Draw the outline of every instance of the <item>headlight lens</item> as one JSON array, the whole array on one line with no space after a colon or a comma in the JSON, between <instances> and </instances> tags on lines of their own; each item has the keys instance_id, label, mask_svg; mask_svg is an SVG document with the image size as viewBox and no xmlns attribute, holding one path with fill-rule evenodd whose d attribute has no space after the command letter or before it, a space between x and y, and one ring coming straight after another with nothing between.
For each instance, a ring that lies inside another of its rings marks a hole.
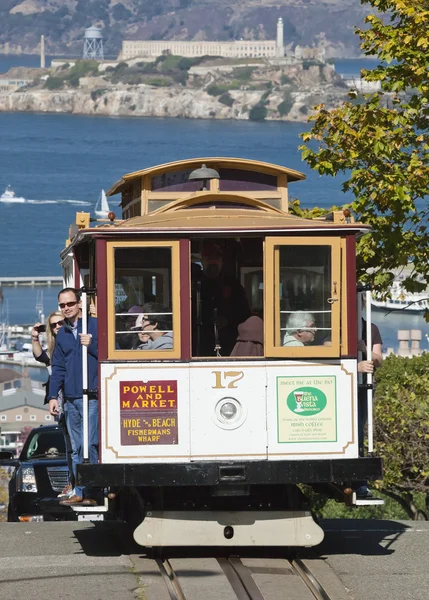
<instances>
[{"instance_id":1,"label":"headlight lens","mask_svg":"<svg viewBox=\"0 0 429 600\"><path fill-rule=\"evenodd\" d=\"M17 491L24 492L38 492L37 488L35 474L33 466L21 466L18 471L17 476Z\"/></svg>"},{"instance_id":2,"label":"headlight lens","mask_svg":"<svg viewBox=\"0 0 429 600\"><path fill-rule=\"evenodd\" d=\"M231 397L225 397L218 401L215 407L212 418L215 424L223 429L228 430L238 429L246 419L247 413L242 404L235 398Z\"/></svg>"},{"instance_id":3,"label":"headlight lens","mask_svg":"<svg viewBox=\"0 0 429 600\"><path fill-rule=\"evenodd\" d=\"M220 408L220 413L224 419L228 420L228 421L232 419L236 416L237 412L237 407L231 402L225 402Z\"/></svg>"}]
</instances>

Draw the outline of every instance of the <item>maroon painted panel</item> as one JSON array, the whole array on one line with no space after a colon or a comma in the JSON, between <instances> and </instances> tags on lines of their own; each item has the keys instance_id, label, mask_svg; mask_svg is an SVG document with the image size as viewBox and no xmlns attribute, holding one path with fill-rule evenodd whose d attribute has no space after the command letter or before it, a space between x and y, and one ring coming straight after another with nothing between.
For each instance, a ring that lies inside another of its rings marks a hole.
<instances>
[{"instance_id":1,"label":"maroon painted panel","mask_svg":"<svg viewBox=\"0 0 429 600\"><path fill-rule=\"evenodd\" d=\"M179 244L180 254L180 294L181 316L181 360L190 360L191 356L191 299L190 292L190 267L191 263L190 250L190 241L187 239L181 239Z\"/></svg>"},{"instance_id":2,"label":"maroon painted panel","mask_svg":"<svg viewBox=\"0 0 429 600\"><path fill-rule=\"evenodd\" d=\"M97 293L97 307L98 329L98 354L99 360L107 360L107 335L108 331L107 320L107 264L106 241L102 239L96 239L96 271Z\"/></svg>"},{"instance_id":3,"label":"maroon painted panel","mask_svg":"<svg viewBox=\"0 0 429 600\"><path fill-rule=\"evenodd\" d=\"M348 317L347 321L348 337L348 356L357 357L357 293L356 270L356 239L354 235L349 235L346 239L346 276Z\"/></svg>"}]
</instances>

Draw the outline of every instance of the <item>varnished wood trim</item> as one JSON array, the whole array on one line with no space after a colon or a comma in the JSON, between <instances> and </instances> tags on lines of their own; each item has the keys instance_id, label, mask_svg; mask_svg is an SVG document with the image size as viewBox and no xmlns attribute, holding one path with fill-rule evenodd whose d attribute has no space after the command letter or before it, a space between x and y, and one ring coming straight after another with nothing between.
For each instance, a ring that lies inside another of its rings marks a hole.
<instances>
[{"instance_id":1,"label":"varnished wood trim","mask_svg":"<svg viewBox=\"0 0 429 600\"><path fill-rule=\"evenodd\" d=\"M332 346L293 346L289 347L277 346L275 342L279 340L277 333L280 329L279 298L277 301L279 275L275 268L275 258L276 246L285 246L289 245L302 246L330 246L332 259L331 264L331 297L333 293L333 282L336 282L337 296L341 300L340 239L332 237L295 237L290 236L286 237L266 237L265 254L266 276L264 284L264 296L268 320L266 326L266 338L265 357L271 357L298 358L327 357L337 358L340 353L340 315L341 301L332 303ZM273 307L274 315L271 315L271 307Z\"/></svg>"},{"instance_id":2,"label":"varnished wood trim","mask_svg":"<svg viewBox=\"0 0 429 600\"><path fill-rule=\"evenodd\" d=\"M219 192L219 187L216 189L211 189L206 191L192 192L174 192L152 191L148 191L148 200L171 201L194 196L198 194L211 194ZM260 191L240 192L241 197L245 197L259 199L282 199L282 193L273 189L272 191ZM226 190L221 193L225 194L234 193ZM213 182L219 180L210 180Z\"/></svg>"},{"instance_id":3,"label":"varnished wood trim","mask_svg":"<svg viewBox=\"0 0 429 600\"><path fill-rule=\"evenodd\" d=\"M278 177L278 187L281 197L281 204L280 206L281 210L287 213L289 212L288 199L288 182L286 174L280 174Z\"/></svg>"},{"instance_id":4,"label":"varnished wood trim","mask_svg":"<svg viewBox=\"0 0 429 600\"><path fill-rule=\"evenodd\" d=\"M181 312L180 307L180 276L179 241L153 241L137 242L107 242L107 286L108 308L108 358L119 360L134 360L143 359L142 352L145 359L162 359L167 360L180 358L181 346L180 317ZM117 350L115 347L115 306L114 285L115 275L114 252L115 248L127 248L161 247L171 248L172 264L172 295L173 317L173 349L162 351Z\"/></svg>"},{"instance_id":5,"label":"varnished wood trim","mask_svg":"<svg viewBox=\"0 0 429 600\"><path fill-rule=\"evenodd\" d=\"M347 256L346 239L342 237L341 242L341 319L340 328L341 334L340 343L341 355L348 355L348 313L347 292L348 288L347 271Z\"/></svg>"},{"instance_id":6,"label":"varnished wood trim","mask_svg":"<svg viewBox=\"0 0 429 600\"><path fill-rule=\"evenodd\" d=\"M148 202L150 191L150 186L151 184L149 176L143 176L141 183L141 215L145 215L148 214Z\"/></svg>"}]
</instances>

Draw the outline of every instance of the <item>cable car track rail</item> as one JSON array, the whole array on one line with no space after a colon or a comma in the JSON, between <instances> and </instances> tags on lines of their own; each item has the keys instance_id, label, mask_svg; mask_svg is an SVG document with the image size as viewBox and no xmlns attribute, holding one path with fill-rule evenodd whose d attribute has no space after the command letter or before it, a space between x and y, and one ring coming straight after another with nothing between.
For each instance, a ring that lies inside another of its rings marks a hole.
<instances>
[{"instance_id":1,"label":"cable car track rail","mask_svg":"<svg viewBox=\"0 0 429 600\"><path fill-rule=\"evenodd\" d=\"M234 596L238 600L270 600L275 586L275 597L295 600L341 600L346 596L328 593L319 579L305 563L298 557L289 560L285 559L257 559L256 563L263 562L263 566L252 566L252 562L244 558L232 557L217 557L216 560L225 576ZM167 589L170 600L194 600L193 595L185 593L186 584L182 587L180 580L183 576L183 568L179 568L176 574L170 558L156 559L155 560ZM270 583L267 588L267 579L258 582L255 575L266 576L272 575ZM188 565L194 569L191 558ZM283 576L276 581L274 576Z\"/></svg>"}]
</instances>

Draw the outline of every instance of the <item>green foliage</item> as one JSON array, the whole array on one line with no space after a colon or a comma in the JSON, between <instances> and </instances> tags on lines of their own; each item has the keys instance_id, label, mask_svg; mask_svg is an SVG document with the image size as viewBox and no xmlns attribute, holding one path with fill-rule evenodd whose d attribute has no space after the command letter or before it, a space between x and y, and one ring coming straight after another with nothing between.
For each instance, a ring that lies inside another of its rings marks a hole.
<instances>
[{"instance_id":1,"label":"green foliage","mask_svg":"<svg viewBox=\"0 0 429 600\"><path fill-rule=\"evenodd\" d=\"M271 91L272 90L267 90L267 91L263 93L261 97L259 102L265 106L269 103L268 99L270 95Z\"/></svg>"},{"instance_id":2,"label":"green foliage","mask_svg":"<svg viewBox=\"0 0 429 600\"><path fill-rule=\"evenodd\" d=\"M374 434L376 452L383 457L385 469L383 487L412 492L429 492L429 353L411 359L394 356L389 356L377 371L377 385L375 397L374 412L375 425Z\"/></svg>"},{"instance_id":3,"label":"green foliage","mask_svg":"<svg viewBox=\"0 0 429 600\"><path fill-rule=\"evenodd\" d=\"M170 78L159 76L161 77L147 77L144 82L148 85L151 85L155 87L166 87L171 86L172 82Z\"/></svg>"},{"instance_id":4,"label":"green foliage","mask_svg":"<svg viewBox=\"0 0 429 600\"><path fill-rule=\"evenodd\" d=\"M299 112L303 114L303 115L307 115L309 111L309 110L308 106L304 105L303 105L299 107Z\"/></svg>"},{"instance_id":5,"label":"green foliage","mask_svg":"<svg viewBox=\"0 0 429 600\"><path fill-rule=\"evenodd\" d=\"M266 117L268 112L266 108L263 104L259 103L255 105L254 105L249 112L249 119L253 121L261 121L265 120Z\"/></svg>"},{"instance_id":6,"label":"green foliage","mask_svg":"<svg viewBox=\"0 0 429 600\"><path fill-rule=\"evenodd\" d=\"M228 92L233 89L238 89L236 88L240 86L239 85L233 81L233 82L221 84L213 84L208 87L206 91L210 95L215 96L219 96L223 94Z\"/></svg>"},{"instance_id":7,"label":"green foliage","mask_svg":"<svg viewBox=\"0 0 429 600\"><path fill-rule=\"evenodd\" d=\"M212 84L206 90L207 93L212 96L220 96L224 91L218 85Z\"/></svg>"},{"instance_id":8,"label":"green foliage","mask_svg":"<svg viewBox=\"0 0 429 600\"><path fill-rule=\"evenodd\" d=\"M219 101L227 106L231 107L234 103L234 100L228 92L226 92L219 97Z\"/></svg>"},{"instance_id":9,"label":"green foliage","mask_svg":"<svg viewBox=\"0 0 429 600\"><path fill-rule=\"evenodd\" d=\"M343 503L326 497L320 494L315 494L312 498L312 508L316 516L320 519L373 519L408 520L411 516L409 511L404 508L403 504L390 497L379 490L374 494L384 500L384 505L378 506L359 507L354 509L349 508ZM421 516L424 516L425 506L425 494L413 494L413 501L416 506L421 511Z\"/></svg>"},{"instance_id":10,"label":"green foliage","mask_svg":"<svg viewBox=\"0 0 429 600\"><path fill-rule=\"evenodd\" d=\"M44 88L50 90L55 90L63 88L64 82L62 78L58 77L54 77L50 76L46 81L44 85Z\"/></svg>"},{"instance_id":11,"label":"green foliage","mask_svg":"<svg viewBox=\"0 0 429 600\"><path fill-rule=\"evenodd\" d=\"M166 56L164 60L162 62L161 60L160 70L163 71L167 71L173 69L179 68L179 64L183 57L174 55L169 54L171 55Z\"/></svg>"},{"instance_id":12,"label":"green foliage","mask_svg":"<svg viewBox=\"0 0 429 600\"><path fill-rule=\"evenodd\" d=\"M294 100L291 93L287 92L284 96L284 100L278 105L277 109L280 115L284 116L288 115L294 104Z\"/></svg>"},{"instance_id":13,"label":"green foliage","mask_svg":"<svg viewBox=\"0 0 429 600\"><path fill-rule=\"evenodd\" d=\"M303 65L303 70L309 70L310 67L320 65L320 63L318 60L312 59L304 59L302 63Z\"/></svg>"},{"instance_id":14,"label":"green foliage","mask_svg":"<svg viewBox=\"0 0 429 600\"><path fill-rule=\"evenodd\" d=\"M363 71L365 80L381 82L382 91L362 96L352 90L349 100L330 112L322 105L316 107L318 113L309 119L313 122L312 131L302 134L305 145L301 146L303 160L322 175L336 176L341 172L347 176L342 190L353 195L352 207L358 218L372 227L372 233L361 237L358 248L360 256L359 268L362 281L371 280L377 290L386 290L392 278L392 270L412 262L415 268L405 279L404 286L407 291L420 291L429 284L429 243L427 194L429 187L429 8L427 0L360 0L379 13L366 16L367 29L356 31L361 39L361 49L366 55L379 57L381 64L372 71Z\"/></svg>"},{"instance_id":15,"label":"green foliage","mask_svg":"<svg viewBox=\"0 0 429 600\"><path fill-rule=\"evenodd\" d=\"M92 91L91 92L91 98L94 102L95 101L106 93L107 89L103 88L99 88Z\"/></svg>"},{"instance_id":16,"label":"green foliage","mask_svg":"<svg viewBox=\"0 0 429 600\"><path fill-rule=\"evenodd\" d=\"M280 81L281 85L293 85L294 82L293 81L288 75L284 74L282 74L280 78Z\"/></svg>"},{"instance_id":17,"label":"green foliage","mask_svg":"<svg viewBox=\"0 0 429 600\"><path fill-rule=\"evenodd\" d=\"M8 505L8 486L9 476L6 469L0 467L0 504ZM0 520L6 520L6 518L1 518L2 516L0 512Z\"/></svg>"},{"instance_id":18,"label":"green foliage","mask_svg":"<svg viewBox=\"0 0 429 600\"><path fill-rule=\"evenodd\" d=\"M233 69L233 77L242 82L245 81L249 81L252 77L252 75L255 69L255 67L251 67L247 66L248 67L241 67Z\"/></svg>"},{"instance_id":19,"label":"green foliage","mask_svg":"<svg viewBox=\"0 0 429 600\"><path fill-rule=\"evenodd\" d=\"M349 208L349 206L347 205L340 207L334 205L329 208L323 208L315 207L311 209L301 208L300 201L295 198L289 200L289 212L297 216L304 218L312 219L324 216L331 212L336 211L342 210L345 208Z\"/></svg>"},{"instance_id":20,"label":"green foliage","mask_svg":"<svg viewBox=\"0 0 429 600\"><path fill-rule=\"evenodd\" d=\"M176 83L180 83L181 85L186 86L186 84L188 77L188 71L176 70L171 75L173 79Z\"/></svg>"},{"instance_id":21,"label":"green foliage","mask_svg":"<svg viewBox=\"0 0 429 600\"><path fill-rule=\"evenodd\" d=\"M92 60L78 60L71 69L69 69L67 73L64 77L64 81L73 87L78 87L80 78L94 75L98 74L98 68L99 62Z\"/></svg>"}]
</instances>

